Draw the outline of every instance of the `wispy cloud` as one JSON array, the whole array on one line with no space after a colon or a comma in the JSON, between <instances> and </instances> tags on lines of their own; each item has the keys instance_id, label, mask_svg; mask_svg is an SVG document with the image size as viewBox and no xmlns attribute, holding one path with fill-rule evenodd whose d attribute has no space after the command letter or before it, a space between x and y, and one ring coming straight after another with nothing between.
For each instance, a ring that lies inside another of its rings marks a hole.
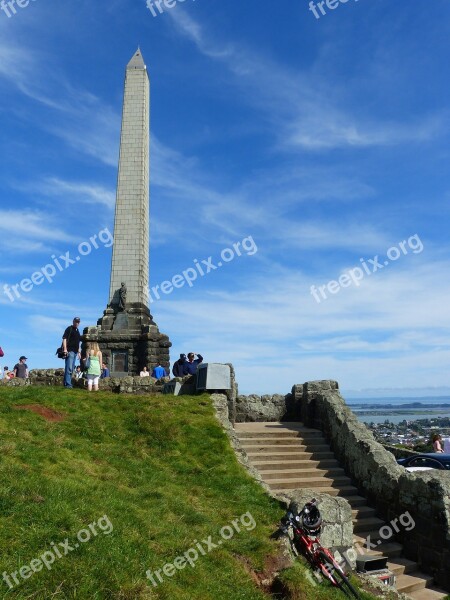
<instances>
[{"instance_id":1,"label":"wispy cloud","mask_svg":"<svg viewBox=\"0 0 450 600\"><path fill-rule=\"evenodd\" d=\"M242 98L264 113L273 133L277 137L279 149L292 149L321 150L344 147L356 147L387 146L407 143L428 141L440 135L448 126L448 115L442 113L422 116L411 120L394 121L376 120L371 115L355 114L337 101L337 97L345 98L344 88L337 93L338 82L334 81L332 86L312 72L290 70L275 61L240 44L221 43L186 11L178 10L169 13L178 32L195 44L200 53L223 64L234 77L234 82L243 89Z\"/></svg>"},{"instance_id":2,"label":"wispy cloud","mask_svg":"<svg viewBox=\"0 0 450 600\"><path fill-rule=\"evenodd\" d=\"M70 200L88 204L100 204L112 209L115 204L115 194L113 190L109 190L93 183L66 181L56 177L48 177L39 182L35 182L17 187L23 190L33 190L35 194L40 194L51 197L64 197L64 201Z\"/></svg>"},{"instance_id":3,"label":"wispy cloud","mask_svg":"<svg viewBox=\"0 0 450 600\"><path fill-rule=\"evenodd\" d=\"M25 219L23 212L18 210L0 210L0 231L2 235L2 248L26 253L45 249L45 244L58 241L72 242L77 241L75 237L67 233L57 225L49 219L48 215L36 212L27 214Z\"/></svg>"},{"instance_id":4,"label":"wispy cloud","mask_svg":"<svg viewBox=\"0 0 450 600\"><path fill-rule=\"evenodd\" d=\"M449 328L442 330L442 323L446 323L446 308L441 299L450 293L450 286L442 282L442 274L450 268L449 262L414 257L415 262L394 265L392 270L365 280L358 289L346 289L318 306L309 294L311 278L300 272L279 273L270 268L264 277L247 279L244 290L236 278L236 292L189 291L191 296L181 301L173 297L157 305L159 323L170 323L174 331L183 330L184 337L208 359L221 361L225 355L235 364L242 390L265 392L281 391L280 381L286 381L286 392L292 384L319 378L334 378L347 387L378 385L381 377L386 384L391 385L413 377L418 367L429 374L424 384L433 384L432 374L444 368L450 357ZM255 353L265 357L261 365L255 364ZM190 314L189 324L185 323L185 314ZM200 321L202 325L202 333L197 332ZM216 339L222 340L218 349ZM255 391L255 381L259 382Z\"/></svg>"}]
</instances>

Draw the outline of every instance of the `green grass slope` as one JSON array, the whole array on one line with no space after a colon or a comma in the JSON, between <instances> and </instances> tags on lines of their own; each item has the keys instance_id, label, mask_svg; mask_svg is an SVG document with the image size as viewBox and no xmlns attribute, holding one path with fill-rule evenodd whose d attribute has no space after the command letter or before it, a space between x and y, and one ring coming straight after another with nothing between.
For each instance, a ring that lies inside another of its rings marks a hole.
<instances>
[{"instance_id":1,"label":"green grass slope","mask_svg":"<svg viewBox=\"0 0 450 600\"><path fill-rule=\"evenodd\" d=\"M282 513L280 507L266 495L237 462L226 436L215 419L209 396L177 397L129 396L61 389L27 388L0 388L0 597L11 599L143 600L148 598L178 600L204 599L259 600L267 597L254 583L247 569L263 570L267 555L276 554L276 546L270 537ZM48 422L40 415L13 407L25 404L42 405L65 415L62 421ZM317 590L304 581L302 598L318 598ZM145 575L150 570L156 585ZM328 589L324 598L336 597Z\"/></svg>"}]
</instances>

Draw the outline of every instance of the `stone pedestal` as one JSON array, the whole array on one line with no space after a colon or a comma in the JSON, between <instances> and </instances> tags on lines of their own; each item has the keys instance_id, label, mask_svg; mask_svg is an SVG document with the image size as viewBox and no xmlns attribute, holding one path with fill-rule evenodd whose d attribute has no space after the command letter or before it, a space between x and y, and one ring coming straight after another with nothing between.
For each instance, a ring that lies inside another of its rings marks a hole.
<instances>
[{"instance_id":1,"label":"stone pedestal","mask_svg":"<svg viewBox=\"0 0 450 600\"><path fill-rule=\"evenodd\" d=\"M82 356L86 354L86 347L89 342L97 342L102 352L103 361L107 364L112 376L119 377L138 375L144 366L147 366L150 372L158 363L169 370L170 362L169 350L172 345L167 335L161 333L151 317L148 310L140 314L124 312L115 313L109 307L105 312L104 317L98 321L97 326L87 327L83 330L82 343Z\"/></svg>"}]
</instances>

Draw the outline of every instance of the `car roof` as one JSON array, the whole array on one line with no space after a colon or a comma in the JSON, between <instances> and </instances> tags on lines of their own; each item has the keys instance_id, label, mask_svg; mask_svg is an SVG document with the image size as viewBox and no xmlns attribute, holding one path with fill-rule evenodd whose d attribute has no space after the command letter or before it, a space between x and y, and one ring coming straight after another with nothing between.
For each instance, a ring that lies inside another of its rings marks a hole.
<instances>
[{"instance_id":1,"label":"car roof","mask_svg":"<svg viewBox=\"0 0 450 600\"><path fill-rule=\"evenodd\" d=\"M434 458L439 459L450 460L450 454L440 453L424 453L418 456L425 456Z\"/></svg>"}]
</instances>

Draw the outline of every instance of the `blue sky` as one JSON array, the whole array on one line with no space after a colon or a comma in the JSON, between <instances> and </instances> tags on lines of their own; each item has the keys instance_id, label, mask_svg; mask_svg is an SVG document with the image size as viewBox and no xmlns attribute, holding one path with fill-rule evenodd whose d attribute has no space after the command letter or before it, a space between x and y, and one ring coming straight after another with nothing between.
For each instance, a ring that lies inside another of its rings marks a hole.
<instances>
[{"instance_id":1,"label":"blue sky","mask_svg":"<svg viewBox=\"0 0 450 600\"><path fill-rule=\"evenodd\" d=\"M153 17L144 0L110 2L35 0L9 17L0 11L1 185L0 343L6 355L2 363L12 367L22 353L28 356L30 369L61 365L53 355L65 326L78 314L83 326L96 323L108 301L111 248L102 244L80 260L11 301L3 287L17 285L60 255L77 255L77 245L106 228L112 233L124 69L139 44L151 78L151 283L152 287L210 257L217 264L222 250L251 236L256 248L152 304L151 309L159 328L173 340L172 361L183 351L201 352L207 361L234 362L241 393L287 392L293 384L315 379L337 379L343 389L450 386L449 283L449 46L447 25L450 14L448 0L346 2L316 19L305 0L278 3L262 1L187 0ZM323 290L316 300L310 288Z\"/></svg>"}]
</instances>

